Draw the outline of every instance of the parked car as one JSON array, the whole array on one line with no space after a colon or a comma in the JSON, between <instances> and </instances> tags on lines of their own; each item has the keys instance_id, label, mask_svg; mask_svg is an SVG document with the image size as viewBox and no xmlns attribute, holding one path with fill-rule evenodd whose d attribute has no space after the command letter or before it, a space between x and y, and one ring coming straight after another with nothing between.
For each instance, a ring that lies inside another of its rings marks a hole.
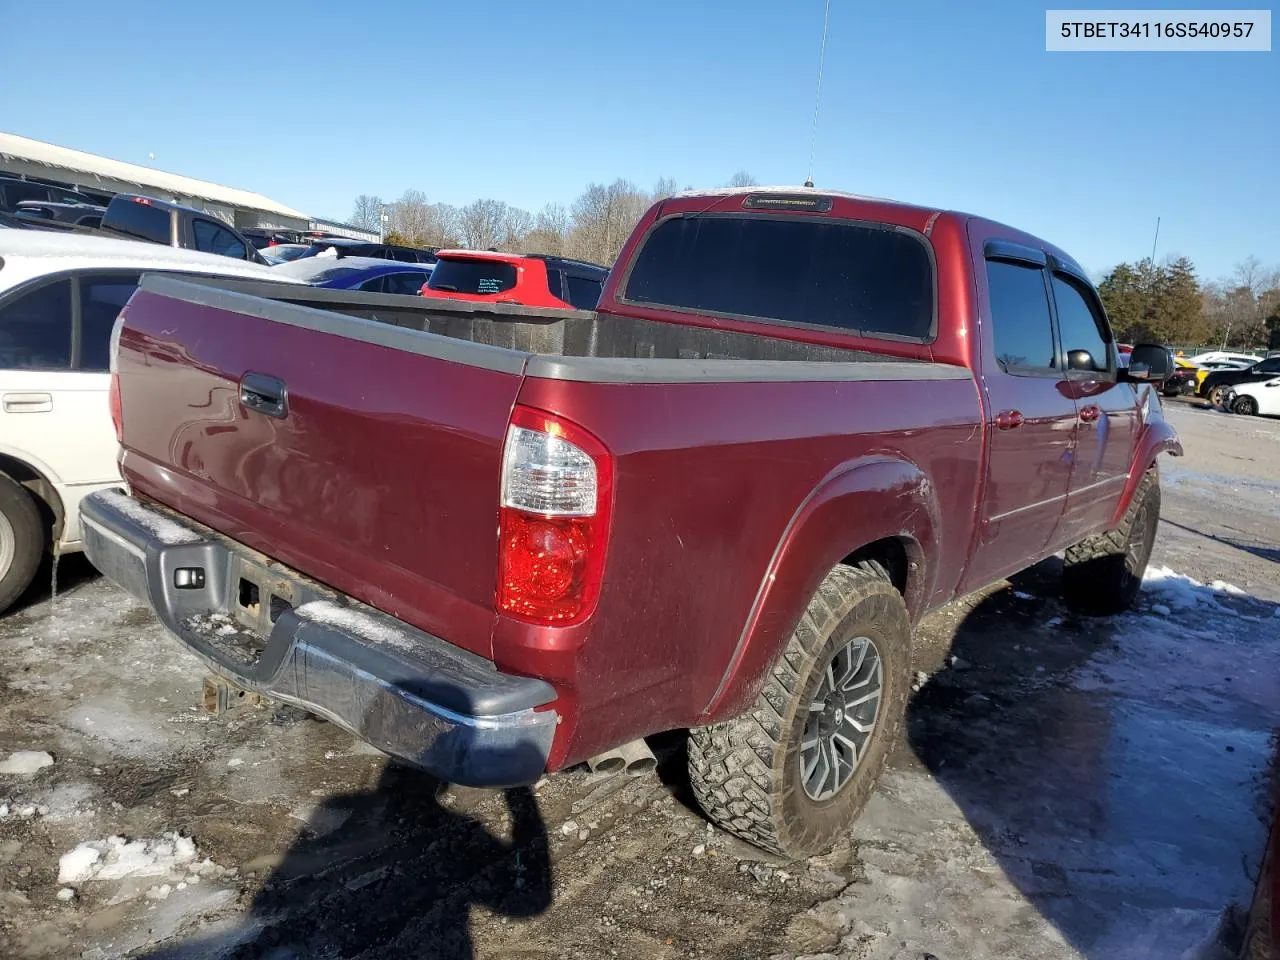
<instances>
[{"instance_id":1,"label":"parked car","mask_svg":"<svg viewBox=\"0 0 1280 960\"><path fill-rule=\"evenodd\" d=\"M481 302L503 302L534 306L585 309L594 309L609 271L606 267L565 258L542 255L524 255L464 250L441 250L432 278L422 289L423 296Z\"/></svg>"},{"instance_id":2,"label":"parked car","mask_svg":"<svg viewBox=\"0 0 1280 960\"><path fill-rule=\"evenodd\" d=\"M1210 364L1224 361L1241 365L1248 366L1258 362L1263 358L1254 354L1236 353L1225 351L1207 351L1185 359L1189 362L1202 367Z\"/></svg>"},{"instance_id":3,"label":"parked car","mask_svg":"<svg viewBox=\"0 0 1280 960\"><path fill-rule=\"evenodd\" d=\"M1199 368L1185 360L1175 357L1173 369L1169 377L1162 385L1162 392L1164 396L1169 397L1194 394L1196 389Z\"/></svg>"},{"instance_id":4,"label":"parked car","mask_svg":"<svg viewBox=\"0 0 1280 960\"><path fill-rule=\"evenodd\" d=\"M70 189L28 180L5 176L0 176L0 212L14 212L21 202L31 201L94 205L94 199Z\"/></svg>"},{"instance_id":5,"label":"parked car","mask_svg":"<svg viewBox=\"0 0 1280 960\"><path fill-rule=\"evenodd\" d=\"M308 257L275 267L273 272L319 287L417 296L432 272L432 265L359 257L345 257L337 261L327 258Z\"/></svg>"},{"instance_id":6,"label":"parked car","mask_svg":"<svg viewBox=\"0 0 1280 960\"><path fill-rule=\"evenodd\" d=\"M593 313L430 298L385 298L321 290L281 293L147 277L121 317L113 360L116 420L129 492L96 492L80 506L90 560L125 589L152 604L164 625L229 683L315 711L386 751L452 782L488 787L532 783L547 770L645 753L644 736L688 727L692 790L712 820L758 846L797 857L830 846L867 800L902 724L912 679L912 625L926 612L1063 551L1066 596L1096 612L1125 609L1138 594L1160 515L1157 454L1182 452L1154 387L1170 372L1167 347L1136 345L1122 373L1101 302L1082 268L1060 249L1012 228L966 214L799 188L781 194L742 189L665 199L640 218ZM435 269L516 287L505 261L446 255Z\"/></svg>"},{"instance_id":7,"label":"parked car","mask_svg":"<svg viewBox=\"0 0 1280 960\"><path fill-rule=\"evenodd\" d=\"M141 271L274 279L270 269L198 252L159 249L153 245L81 235L30 230L0 230L0 612L8 608L29 584L41 557L52 545L61 554L81 549L78 503L82 495L120 482L108 407L108 345L116 314L135 289Z\"/></svg>"},{"instance_id":8,"label":"parked car","mask_svg":"<svg viewBox=\"0 0 1280 960\"><path fill-rule=\"evenodd\" d=\"M436 260L436 248L419 248L341 238L324 238L313 241L303 257L324 256L340 258L352 256L369 258L397 260L405 262L434 264Z\"/></svg>"},{"instance_id":9,"label":"parked car","mask_svg":"<svg viewBox=\"0 0 1280 960\"><path fill-rule=\"evenodd\" d=\"M271 265L294 261L304 256L309 248L308 244L293 244L274 244L259 248L260 255Z\"/></svg>"},{"instance_id":10,"label":"parked car","mask_svg":"<svg viewBox=\"0 0 1280 960\"><path fill-rule=\"evenodd\" d=\"M1217 407L1222 405L1230 387L1267 380L1280 375L1280 357L1263 360L1243 369L1220 369L1209 372L1198 385L1198 395Z\"/></svg>"},{"instance_id":11,"label":"parked car","mask_svg":"<svg viewBox=\"0 0 1280 960\"><path fill-rule=\"evenodd\" d=\"M176 203L138 195L120 194L113 198L103 215L100 228L104 234L214 254L264 265L268 262L258 253L255 247L232 227L212 214Z\"/></svg>"},{"instance_id":12,"label":"parked car","mask_svg":"<svg viewBox=\"0 0 1280 960\"><path fill-rule=\"evenodd\" d=\"M96 228L100 226L105 207L80 203L75 204L47 201L21 201L16 208L13 214L20 219L40 222L44 226L56 228L61 227L81 227Z\"/></svg>"},{"instance_id":13,"label":"parked car","mask_svg":"<svg viewBox=\"0 0 1280 960\"><path fill-rule=\"evenodd\" d=\"M1245 369L1252 364L1231 360L1217 360L1215 361L1206 361L1198 367L1196 375L1196 391L1198 395L1201 386L1210 373L1222 370L1240 370Z\"/></svg>"},{"instance_id":14,"label":"parked car","mask_svg":"<svg viewBox=\"0 0 1280 960\"><path fill-rule=\"evenodd\" d=\"M1222 402L1223 407L1232 412L1243 415L1255 415L1280 416L1280 376L1267 380L1238 384L1228 388Z\"/></svg>"}]
</instances>

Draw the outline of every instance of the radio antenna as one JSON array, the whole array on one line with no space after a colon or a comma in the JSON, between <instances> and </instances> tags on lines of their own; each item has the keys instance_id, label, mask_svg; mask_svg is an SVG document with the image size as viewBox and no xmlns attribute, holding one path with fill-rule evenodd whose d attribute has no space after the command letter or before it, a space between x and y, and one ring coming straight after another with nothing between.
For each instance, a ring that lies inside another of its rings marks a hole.
<instances>
[{"instance_id":1,"label":"radio antenna","mask_svg":"<svg viewBox=\"0 0 1280 960\"><path fill-rule=\"evenodd\" d=\"M823 26L817 77L813 120L811 134L811 141L808 174L804 186L811 189L814 185L813 178L814 157L816 148L816 136L818 127L825 56L825 50L827 41L829 20L830 0L825 0Z\"/></svg>"}]
</instances>

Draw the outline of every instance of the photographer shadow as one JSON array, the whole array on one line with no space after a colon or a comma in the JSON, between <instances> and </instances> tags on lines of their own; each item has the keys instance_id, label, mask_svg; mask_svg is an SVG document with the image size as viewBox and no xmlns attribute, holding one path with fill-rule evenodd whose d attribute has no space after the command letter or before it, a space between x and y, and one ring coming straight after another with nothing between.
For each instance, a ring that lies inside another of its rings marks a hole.
<instances>
[{"instance_id":1,"label":"photographer shadow","mask_svg":"<svg viewBox=\"0 0 1280 960\"><path fill-rule=\"evenodd\" d=\"M483 800L490 823L461 809L444 784L421 771L389 760L375 788L330 797L312 811L307 823L233 928L162 947L146 954L148 960L193 960L215 956L222 960L295 960L314 957L349 958L375 953L381 958L412 957L427 960L470 960L477 955L470 929L472 906L512 919L535 916L548 909L552 900L552 876L547 832L532 791L526 786L504 790L505 819ZM466 796L494 796L476 791Z\"/></svg>"}]
</instances>

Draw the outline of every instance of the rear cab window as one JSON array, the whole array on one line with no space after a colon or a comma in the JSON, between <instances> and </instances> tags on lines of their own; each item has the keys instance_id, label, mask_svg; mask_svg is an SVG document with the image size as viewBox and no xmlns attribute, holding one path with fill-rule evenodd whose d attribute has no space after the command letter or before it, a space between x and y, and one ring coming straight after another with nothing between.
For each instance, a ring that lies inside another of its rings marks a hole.
<instances>
[{"instance_id":1,"label":"rear cab window","mask_svg":"<svg viewBox=\"0 0 1280 960\"><path fill-rule=\"evenodd\" d=\"M102 225L104 229L138 239L167 245L171 245L171 214L167 209L157 208L147 204L128 199L121 199L110 204L103 218Z\"/></svg>"},{"instance_id":2,"label":"rear cab window","mask_svg":"<svg viewBox=\"0 0 1280 960\"><path fill-rule=\"evenodd\" d=\"M514 289L517 281L517 269L513 264L503 261L468 258L441 258L437 262L427 285L431 289L473 295L495 295Z\"/></svg>"},{"instance_id":3,"label":"rear cab window","mask_svg":"<svg viewBox=\"0 0 1280 960\"><path fill-rule=\"evenodd\" d=\"M632 263L622 299L632 303L691 312L832 329L852 334L916 341L932 340L934 330L934 273L931 253L924 239L915 233L889 225L829 219L741 214L678 215L656 225Z\"/></svg>"}]
</instances>

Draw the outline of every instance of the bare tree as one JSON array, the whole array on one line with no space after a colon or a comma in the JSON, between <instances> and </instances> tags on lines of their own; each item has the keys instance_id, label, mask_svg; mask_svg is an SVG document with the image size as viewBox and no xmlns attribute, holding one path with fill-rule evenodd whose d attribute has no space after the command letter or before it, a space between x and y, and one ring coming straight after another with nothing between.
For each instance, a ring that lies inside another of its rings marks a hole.
<instances>
[{"instance_id":1,"label":"bare tree","mask_svg":"<svg viewBox=\"0 0 1280 960\"><path fill-rule=\"evenodd\" d=\"M652 197L655 202L673 195L679 190L677 182L674 178L666 177L662 177L657 180L653 188Z\"/></svg>"},{"instance_id":2,"label":"bare tree","mask_svg":"<svg viewBox=\"0 0 1280 960\"><path fill-rule=\"evenodd\" d=\"M558 255L563 255L566 251L566 244L572 225L569 214L560 203L548 203L537 216L533 227L523 239L525 248L530 252Z\"/></svg>"},{"instance_id":3,"label":"bare tree","mask_svg":"<svg viewBox=\"0 0 1280 960\"><path fill-rule=\"evenodd\" d=\"M608 185L592 183L573 205L574 228L568 245L571 255L605 264L611 264L640 217L651 203L649 196L642 192L630 181L619 179Z\"/></svg>"},{"instance_id":4,"label":"bare tree","mask_svg":"<svg viewBox=\"0 0 1280 960\"><path fill-rule=\"evenodd\" d=\"M503 226L503 235L499 248L509 252L518 252L524 245L527 237L534 228L535 221L533 215L520 208L507 206Z\"/></svg>"},{"instance_id":5,"label":"bare tree","mask_svg":"<svg viewBox=\"0 0 1280 960\"><path fill-rule=\"evenodd\" d=\"M379 196L362 194L356 198L352 215L349 222L353 225L372 231L381 231L381 216L383 204Z\"/></svg>"},{"instance_id":6,"label":"bare tree","mask_svg":"<svg viewBox=\"0 0 1280 960\"><path fill-rule=\"evenodd\" d=\"M459 210L459 224L461 239L468 248L478 250L497 249L506 237L507 206L504 202L490 199L477 199Z\"/></svg>"},{"instance_id":7,"label":"bare tree","mask_svg":"<svg viewBox=\"0 0 1280 960\"><path fill-rule=\"evenodd\" d=\"M729 180L728 187L743 187L756 186L759 182L748 172L744 170L739 170Z\"/></svg>"}]
</instances>

